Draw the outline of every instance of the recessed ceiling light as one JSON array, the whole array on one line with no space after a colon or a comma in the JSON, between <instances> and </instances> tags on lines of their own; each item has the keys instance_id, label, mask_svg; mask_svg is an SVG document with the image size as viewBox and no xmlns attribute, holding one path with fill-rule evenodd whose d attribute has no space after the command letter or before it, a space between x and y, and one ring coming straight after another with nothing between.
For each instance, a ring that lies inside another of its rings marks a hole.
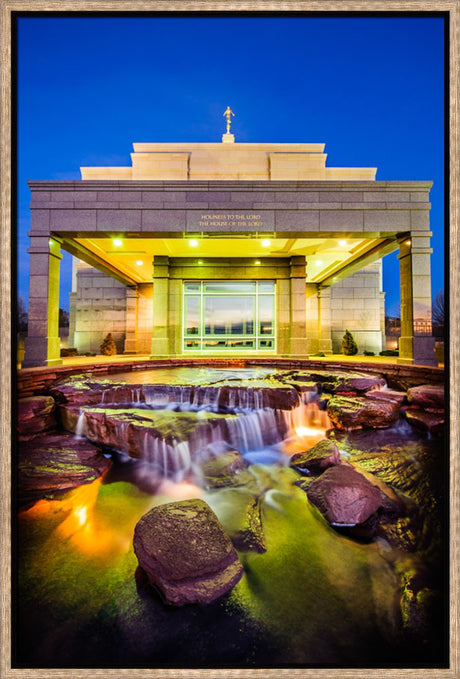
<instances>
[{"instance_id":1,"label":"recessed ceiling light","mask_svg":"<svg viewBox=\"0 0 460 679\"><path fill-rule=\"evenodd\" d=\"M112 241L113 245L117 247L119 247L123 245L123 242L121 238L114 238Z\"/></svg>"},{"instance_id":2,"label":"recessed ceiling light","mask_svg":"<svg viewBox=\"0 0 460 679\"><path fill-rule=\"evenodd\" d=\"M347 241L342 239L338 241L338 245L341 247L343 247L347 245Z\"/></svg>"},{"instance_id":3,"label":"recessed ceiling light","mask_svg":"<svg viewBox=\"0 0 460 679\"><path fill-rule=\"evenodd\" d=\"M139 266L141 266L145 263L141 260L137 260L136 263Z\"/></svg>"},{"instance_id":4,"label":"recessed ceiling light","mask_svg":"<svg viewBox=\"0 0 460 679\"><path fill-rule=\"evenodd\" d=\"M268 239L263 239L261 242L262 246L265 247L269 247L271 243L272 242Z\"/></svg>"},{"instance_id":5,"label":"recessed ceiling light","mask_svg":"<svg viewBox=\"0 0 460 679\"><path fill-rule=\"evenodd\" d=\"M197 247L198 245L198 240L194 239L190 239L189 241L189 245L192 247Z\"/></svg>"},{"instance_id":6,"label":"recessed ceiling light","mask_svg":"<svg viewBox=\"0 0 460 679\"><path fill-rule=\"evenodd\" d=\"M323 265L323 261L322 260L318 260L314 263L318 266L319 266Z\"/></svg>"}]
</instances>

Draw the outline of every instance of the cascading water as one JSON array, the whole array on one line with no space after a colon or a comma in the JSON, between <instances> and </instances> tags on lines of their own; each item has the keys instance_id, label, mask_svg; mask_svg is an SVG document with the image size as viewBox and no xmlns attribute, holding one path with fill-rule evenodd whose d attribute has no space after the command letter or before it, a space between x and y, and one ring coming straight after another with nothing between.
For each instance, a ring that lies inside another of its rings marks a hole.
<instances>
[{"instance_id":1,"label":"cascading water","mask_svg":"<svg viewBox=\"0 0 460 679\"><path fill-rule=\"evenodd\" d=\"M102 390L100 406L81 410L75 431L77 437L85 436L123 454L139 459L150 468L153 476L181 482L185 479L200 478L200 464L208 458L210 447L223 443L238 451L251 463L255 462L285 464L287 457L286 442L309 438L313 443L325 437L325 431L331 426L326 412L319 407L317 389L305 389L298 394L298 407L288 410L270 408L267 387L243 386L231 384L221 385L174 385L144 384Z\"/></svg>"},{"instance_id":2,"label":"cascading water","mask_svg":"<svg viewBox=\"0 0 460 679\"><path fill-rule=\"evenodd\" d=\"M75 429L75 437L79 439L85 438L84 437L86 432L85 431L85 414L83 410L80 410L80 414L79 414Z\"/></svg>"}]
</instances>

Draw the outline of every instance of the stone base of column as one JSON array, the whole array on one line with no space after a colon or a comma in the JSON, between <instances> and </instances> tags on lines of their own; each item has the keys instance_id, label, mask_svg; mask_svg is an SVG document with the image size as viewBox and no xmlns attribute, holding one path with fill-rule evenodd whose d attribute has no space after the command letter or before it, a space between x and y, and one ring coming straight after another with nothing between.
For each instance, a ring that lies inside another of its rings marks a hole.
<instances>
[{"instance_id":1,"label":"stone base of column","mask_svg":"<svg viewBox=\"0 0 460 679\"><path fill-rule=\"evenodd\" d=\"M171 358L172 356L169 346L169 338L165 337L166 338L152 338L151 343L151 353L150 358Z\"/></svg>"},{"instance_id":2,"label":"stone base of column","mask_svg":"<svg viewBox=\"0 0 460 679\"><path fill-rule=\"evenodd\" d=\"M25 337L25 357L22 363L22 368L46 366L62 365L62 360L60 357L60 337Z\"/></svg>"},{"instance_id":3,"label":"stone base of column","mask_svg":"<svg viewBox=\"0 0 460 679\"><path fill-rule=\"evenodd\" d=\"M126 354L135 354L137 353L137 349L136 345L137 343L135 339L125 339L124 345L124 349L123 353Z\"/></svg>"},{"instance_id":4,"label":"stone base of column","mask_svg":"<svg viewBox=\"0 0 460 679\"><path fill-rule=\"evenodd\" d=\"M401 337L399 342L400 352L400 356L397 360L397 364L405 364L431 366L437 366L438 364L435 353L435 338L430 336L418 336L413 337Z\"/></svg>"}]
</instances>

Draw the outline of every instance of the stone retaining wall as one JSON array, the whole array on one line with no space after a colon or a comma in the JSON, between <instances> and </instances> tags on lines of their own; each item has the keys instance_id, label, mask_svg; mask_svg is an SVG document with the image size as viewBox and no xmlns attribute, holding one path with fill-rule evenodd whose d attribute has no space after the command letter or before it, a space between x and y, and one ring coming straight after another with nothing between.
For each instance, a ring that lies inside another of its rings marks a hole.
<instances>
[{"instance_id":1,"label":"stone retaining wall","mask_svg":"<svg viewBox=\"0 0 460 679\"><path fill-rule=\"evenodd\" d=\"M231 368L266 366L282 369L292 368L358 371L383 375L390 386L399 381L404 381L410 386L425 384L442 384L444 380L444 369L434 367L362 362L334 361L329 359L319 360L302 360L257 358L219 359L209 358L205 359L145 360L134 360L128 362L96 363L89 361L85 364L23 369L18 371L16 385L18 398L42 394L46 394L50 386L57 380L72 374L90 372L96 375L105 376L117 373L169 367L208 367Z\"/></svg>"}]
</instances>

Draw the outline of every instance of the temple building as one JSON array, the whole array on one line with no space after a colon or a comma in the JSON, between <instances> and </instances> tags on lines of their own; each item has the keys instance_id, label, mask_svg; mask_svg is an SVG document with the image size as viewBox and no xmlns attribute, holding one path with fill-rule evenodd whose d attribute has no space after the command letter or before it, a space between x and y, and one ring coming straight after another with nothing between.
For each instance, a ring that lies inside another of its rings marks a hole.
<instances>
[{"instance_id":1,"label":"temple building","mask_svg":"<svg viewBox=\"0 0 460 679\"><path fill-rule=\"evenodd\" d=\"M361 352L384 349L384 294L382 290L382 256L399 249L401 314L400 362L436 365L431 325L429 181L377 181L375 168L326 168L325 144L301 143L236 143L228 128L220 143L135 143L130 167L83 167L80 181L29 181L31 192L29 330L23 367L60 364L58 319L61 248L75 256L70 309L70 345L82 352L97 352L105 335L111 331L120 353L149 355L154 358L245 356L304 358L317 353L339 353L345 329L352 331Z\"/></svg>"}]
</instances>

